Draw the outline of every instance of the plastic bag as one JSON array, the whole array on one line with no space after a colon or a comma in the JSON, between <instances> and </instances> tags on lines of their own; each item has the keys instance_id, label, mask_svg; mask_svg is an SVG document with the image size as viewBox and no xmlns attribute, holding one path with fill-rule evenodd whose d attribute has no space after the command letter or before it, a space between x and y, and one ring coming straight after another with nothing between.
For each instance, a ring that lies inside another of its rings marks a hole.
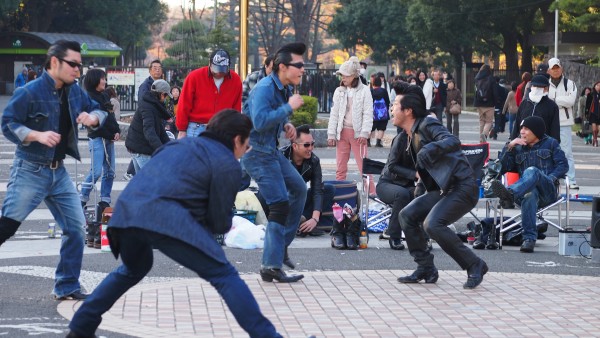
<instances>
[{"instance_id":1,"label":"plastic bag","mask_svg":"<svg viewBox=\"0 0 600 338\"><path fill-rule=\"evenodd\" d=\"M242 217L234 216L232 222L232 228L225 236L225 245L232 248L249 249L261 249L264 247L265 227L262 225L256 225Z\"/></svg>"}]
</instances>

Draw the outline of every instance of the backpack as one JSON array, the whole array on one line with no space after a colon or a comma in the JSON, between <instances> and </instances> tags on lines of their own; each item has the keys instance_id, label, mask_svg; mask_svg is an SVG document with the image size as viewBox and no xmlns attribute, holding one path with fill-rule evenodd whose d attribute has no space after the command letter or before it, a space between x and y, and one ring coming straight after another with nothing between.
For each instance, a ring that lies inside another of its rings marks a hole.
<instances>
[{"instance_id":1,"label":"backpack","mask_svg":"<svg viewBox=\"0 0 600 338\"><path fill-rule=\"evenodd\" d=\"M491 102L493 98L493 94L492 92L493 88L489 88L491 87L489 82L494 79L490 76L489 76L482 79L477 80L476 85L476 99L480 101L482 103L486 103Z\"/></svg>"},{"instance_id":2,"label":"backpack","mask_svg":"<svg viewBox=\"0 0 600 338\"><path fill-rule=\"evenodd\" d=\"M382 98L373 101L373 119L376 121L389 120L389 112L386 104L384 99Z\"/></svg>"}]
</instances>

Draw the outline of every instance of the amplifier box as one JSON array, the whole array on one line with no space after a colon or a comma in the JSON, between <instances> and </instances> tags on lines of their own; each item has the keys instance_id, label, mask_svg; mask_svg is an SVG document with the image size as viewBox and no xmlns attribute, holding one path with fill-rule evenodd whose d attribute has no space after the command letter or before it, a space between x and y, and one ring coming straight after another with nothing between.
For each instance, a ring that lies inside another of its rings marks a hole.
<instances>
[{"instance_id":1,"label":"amplifier box","mask_svg":"<svg viewBox=\"0 0 600 338\"><path fill-rule=\"evenodd\" d=\"M558 254L566 256L581 256L579 255L587 256L591 256L590 236L590 232L586 231L566 230L559 230L559 245Z\"/></svg>"}]
</instances>

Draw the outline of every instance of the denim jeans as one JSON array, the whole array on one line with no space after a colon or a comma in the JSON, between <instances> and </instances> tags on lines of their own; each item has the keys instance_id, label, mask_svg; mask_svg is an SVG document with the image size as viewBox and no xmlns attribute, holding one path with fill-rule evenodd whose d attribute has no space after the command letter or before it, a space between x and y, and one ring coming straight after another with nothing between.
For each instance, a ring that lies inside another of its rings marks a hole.
<instances>
[{"instance_id":1,"label":"denim jeans","mask_svg":"<svg viewBox=\"0 0 600 338\"><path fill-rule=\"evenodd\" d=\"M473 178L456 183L444 196L437 191L428 192L411 201L400 213L399 222L405 234L406 241L409 252L419 266L430 267L434 266L433 261L433 255L428 249L425 231L438 243L443 250L456 261L463 270L480 260L470 248L466 247L456 234L446 226L459 220L477 204L479 189ZM422 229L419 224L424 221Z\"/></svg>"},{"instance_id":2,"label":"denim jeans","mask_svg":"<svg viewBox=\"0 0 600 338\"><path fill-rule=\"evenodd\" d=\"M552 180L536 167L529 167L523 173L518 181L511 185L508 189L512 191L516 203L521 206L523 237L524 240L537 241L536 213L539 208L549 205L557 200L557 189Z\"/></svg>"},{"instance_id":3,"label":"denim jeans","mask_svg":"<svg viewBox=\"0 0 600 338\"><path fill-rule=\"evenodd\" d=\"M186 131L186 137L195 137L199 136L202 132L206 130L206 124L201 124L193 122L189 122L188 127Z\"/></svg>"},{"instance_id":4,"label":"denim jeans","mask_svg":"<svg viewBox=\"0 0 600 338\"><path fill-rule=\"evenodd\" d=\"M111 195L113 183L115 175L115 161L114 142L98 137L89 140L89 147L91 155L93 167L91 167L90 172L82 185L81 192L81 201L88 202L92 187L100 177L102 177L101 184L100 200L111 204Z\"/></svg>"},{"instance_id":5,"label":"denim jeans","mask_svg":"<svg viewBox=\"0 0 600 338\"><path fill-rule=\"evenodd\" d=\"M568 177L571 184L575 184L576 182L575 173L574 160L572 148L572 130L571 126L560 126L560 146L566 156L569 168L567 173L567 177Z\"/></svg>"},{"instance_id":6,"label":"denim jeans","mask_svg":"<svg viewBox=\"0 0 600 338\"><path fill-rule=\"evenodd\" d=\"M268 206L281 202L289 202L289 210L285 224L280 224L269 219L265 235L262 268L281 268L283 261L284 250L294 239L305 203L307 193L306 184L299 173L290 162L281 152L266 153L254 150L246 154L242 159L243 165L248 173L256 182Z\"/></svg>"},{"instance_id":7,"label":"denim jeans","mask_svg":"<svg viewBox=\"0 0 600 338\"><path fill-rule=\"evenodd\" d=\"M75 187L64 166L60 166L56 169L52 169L48 166L38 164L15 158L10 173L10 177L5 198L2 207L2 216L16 221L21 222L44 200L58 225L62 230L60 257L55 274L55 284L53 292L56 296L61 297L80 290L79 278L80 274L84 244L84 229L85 219L83 214L79 197Z\"/></svg>"},{"instance_id":8,"label":"denim jeans","mask_svg":"<svg viewBox=\"0 0 600 338\"><path fill-rule=\"evenodd\" d=\"M135 171L136 174L150 161L151 157L150 155L141 154L137 153L131 153L132 158Z\"/></svg>"},{"instance_id":9,"label":"denim jeans","mask_svg":"<svg viewBox=\"0 0 600 338\"><path fill-rule=\"evenodd\" d=\"M320 209L323 212L332 211L333 200L335 196L335 186L328 184L323 184L323 194L322 205ZM312 192L310 188L307 191L307 196L305 205L302 214L307 220L311 218L314 210L315 210L313 203Z\"/></svg>"},{"instance_id":10,"label":"denim jeans","mask_svg":"<svg viewBox=\"0 0 600 338\"><path fill-rule=\"evenodd\" d=\"M93 336L102 319L102 314L109 310L124 293L143 279L151 269L153 264L153 248L157 249L178 263L197 273L199 277L211 283L223 299L241 327L252 337L280 337L271 322L263 316L255 299L247 285L240 277L236 269L229 263L220 263L193 246L168 236L137 228L118 229L115 234L118 239L122 264L114 270L105 278L85 301L75 314L69 326L71 330L83 336Z\"/></svg>"},{"instance_id":11,"label":"denim jeans","mask_svg":"<svg viewBox=\"0 0 600 338\"><path fill-rule=\"evenodd\" d=\"M508 113L509 129L509 133L512 133L514 125L514 123L516 119L516 113Z\"/></svg>"}]
</instances>

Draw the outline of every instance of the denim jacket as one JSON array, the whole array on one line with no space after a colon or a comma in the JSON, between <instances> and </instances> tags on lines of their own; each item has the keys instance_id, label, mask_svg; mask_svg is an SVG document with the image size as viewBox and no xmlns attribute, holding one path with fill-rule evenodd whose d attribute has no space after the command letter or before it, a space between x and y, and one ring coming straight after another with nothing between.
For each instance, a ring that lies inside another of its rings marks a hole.
<instances>
[{"instance_id":1,"label":"denim jacket","mask_svg":"<svg viewBox=\"0 0 600 338\"><path fill-rule=\"evenodd\" d=\"M53 131L58 132L60 119L60 99L55 86L55 80L45 71L39 78L16 90L13 96L6 107L2 116L2 131L5 137L17 145L15 157L32 162L49 165L53 160L56 147L49 147L38 142L24 142L25 138L33 130L42 132L47 131ZM102 126L107 116L106 112L98 109L98 104L89 98L87 94L76 84L64 85L68 93L68 101L72 127L68 135L67 154L80 161L80 157L77 145L78 139L78 131L76 119L81 112L88 112L99 117L99 125L94 130Z\"/></svg>"},{"instance_id":2,"label":"denim jacket","mask_svg":"<svg viewBox=\"0 0 600 338\"><path fill-rule=\"evenodd\" d=\"M274 72L268 76L259 81L257 85L253 88L248 99L244 104L243 108L243 112L249 116L253 123L253 128L250 134L250 144L253 150L268 153L274 153L278 152L277 143L278 138L293 112L292 108L288 103L288 98L292 96L292 86L284 86Z\"/></svg>"},{"instance_id":3,"label":"denim jacket","mask_svg":"<svg viewBox=\"0 0 600 338\"><path fill-rule=\"evenodd\" d=\"M564 153L557 140L547 135L545 135L539 142L530 147L518 145L510 150L505 146L500 156L502 167L502 173L511 171L518 172L521 176L525 170L530 167L535 167L541 170L544 174L548 176L556 183L558 179L564 177L568 170L568 163Z\"/></svg>"}]
</instances>

